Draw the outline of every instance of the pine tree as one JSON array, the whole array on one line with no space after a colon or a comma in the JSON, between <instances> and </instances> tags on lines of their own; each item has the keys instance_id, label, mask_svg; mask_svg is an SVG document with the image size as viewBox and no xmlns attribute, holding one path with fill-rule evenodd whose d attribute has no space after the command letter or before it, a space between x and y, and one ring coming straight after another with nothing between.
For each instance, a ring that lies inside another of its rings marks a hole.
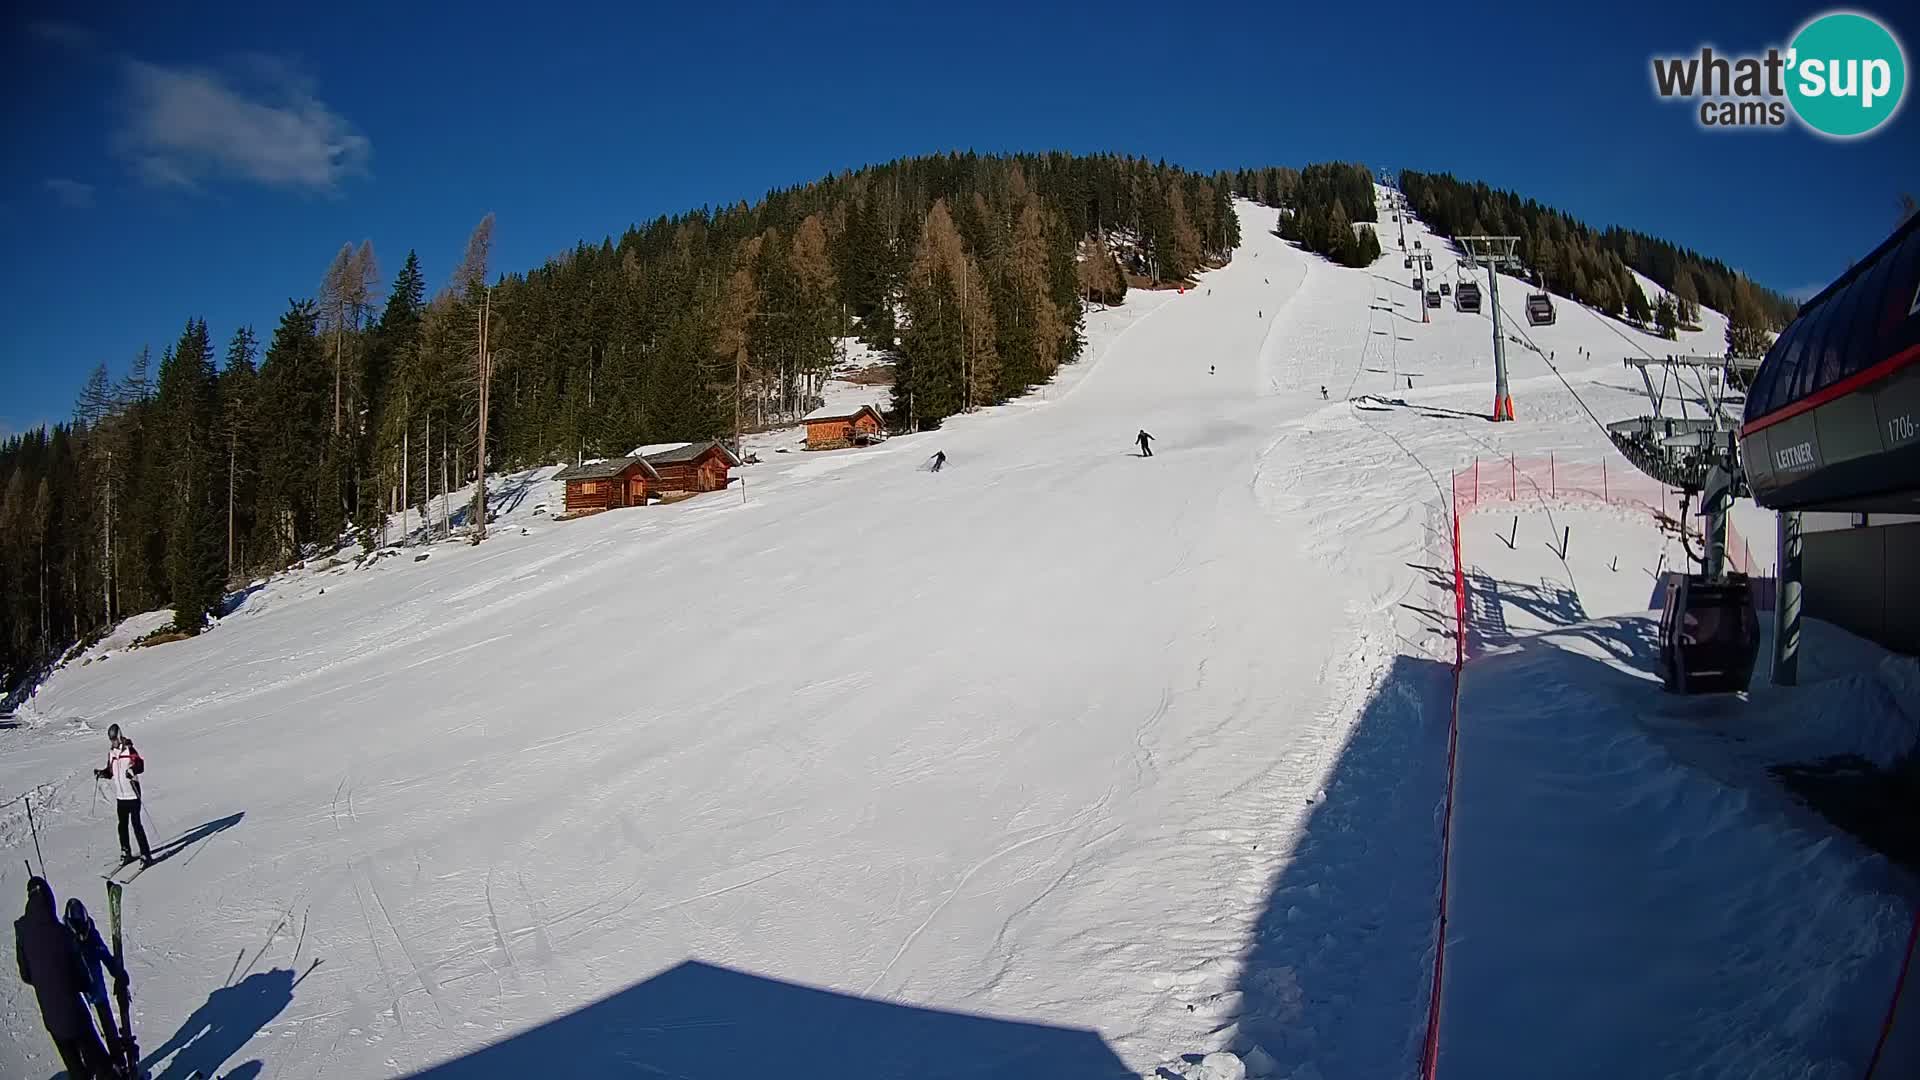
<instances>
[{"instance_id":1,"label":"pine tree","mask_svg":"<svg viewBox=\"0 0 1920 1080\"><path fill-rule=\"evenodd\" d=\"M318 311L310 301L293 301L281 318L258 372L258 416L261 431L259 493L251 550L269 563L298 556L301 546L320 535L329 535L324 518L337 511L337 504L318 497L325 468L319 452L326 446L330 421L331 372L317 333ZM332 507L323 517L322 507Z\"/></svg>"},{"instance_id":2,"label":"pine tree","mask_svg":"<svg viewBox=\"0 0 1920 1080\"><path fill-rule=\"evenodd\" d=\"M1625 311L1628 319L1644 326L1657 314L1657 309L1649 309L1644 291L1629 274L1619 286L1625 298ZM1670 298L1662 293L1661 303L1670 304Z\"/></svg>"},{"instance_id":3,"label":"pine tree","mask_svg":"<svg viewBox=\"0 0 1920 1080\"><path fill-rule=\"evenodd\" d=\"M1382 256L1382 248L1375 229L1370 225L1363 228L1360 266L1370 266Z\"/></svg>"},{"instance_id":4,"label":"pine tree","mask_svg":"<svg viewBox=\"0 0 1920 1080\"><path fill-rule=\"evenodd\" d=\"M220 545L222 531L211 493L217 426L216 376L205 322L191 320L161 366L156 409L167 452L166 467L169 510L165 539L166 571L177 631L197 634L221 599L224 565Z\"/></svg>"},{"instance_id":5,"label":"pine tree","mask_svg":"<svg viewBox=\"0 0 1920 1080\"><path fill-rule=\"evenodd\" d=\"M382 536L388 509L398 509L403 473L410 466L407 451L411 450L410 427L415 415L413 408L419 389L419 343L424 307L425 284L416 252L410 250L392 285L383 312L368 336L362 379L369 416L367 438L363 441L360 472L371 492L359 500L354 525L364 548Z\"/></svg>"},{"instance_id":6,"label":"pine tree","mask_svg":"<svg viewBox=\"0 0 1920 1080\"><path fill-rule=\"evenodd\" d=\"M257 341L250 326L238 329L229 345L225 366L218 378L217 393L219 408L215 468L216 498L224 502L225 545L224 574L230 578L249 565L243 541L253 533L258 467L260 428L256 412L259 406L256 365Z\"/></svg>"},{"instance_id":7,"label":"pine tree","mask_svg":"<svg viewBox=\"0 0 1920 1080\"><path fill-rule=\"evenodd\" d=\"M1662 293L1653 311L1653 321L1661 337L1671 340L1677 338L1677 307L1671 294ZM1644 308L1644 298L1640 306Z\"/></svg>"},{"instance_id":8,"label":"pine tree","mask_svg":"<svg viewBox=\"0 0 1920 1080\"><path fill-rule=\"evenodd\" d=\"M1201 267L1202 260L1202 245L1200 233L1188 208L1186 195L1181 184L1176 180L1169 180L1166 197L1170 246L1169 266L1165 276L1170 280L1185 280Z\"/></svg>"},{"instance_id":9,"label":"pine tree","mask_svg":"<svg viewBox=\"0 0 1920 1080\"><path fill-rule=\"evenodd\" d=\"M1677 273L1673 293L1676 304L1676 316L1678 324L1691 328L1697 329L1699 324L1699 311L1698 296L1691 273L1683 269Z\"/></svg>"},{"instance_id":10,"label":"pine tree","mask_svg":"<svg viewBox=\"0 0 1920 1080\"><path fill-rule=\"evenodd\" d=\"M1335 198L1327 220L1326 250L1322 252L1343 265L1350 266L1364 265L1359 261L1359 248L1354 235L1353 223L1342 201Z\"/></svg>"},{"instance_id":11,"label":"pine tree","mask_svg":"<svg viewBox=\"0 0 1920 1080\"><path fill-rule=\"evenodd\" d=\"M894 391L896 411L904 411L913 427L935 426L946 417L964 410L974 399L976 380L973 373L979 347L992 338L967 323L984 315L984 293L944 199L937 199L929 210L908 276L905 304L909 321L900 346L905 378L897 367Z\"/></svg>"}]
</instances>

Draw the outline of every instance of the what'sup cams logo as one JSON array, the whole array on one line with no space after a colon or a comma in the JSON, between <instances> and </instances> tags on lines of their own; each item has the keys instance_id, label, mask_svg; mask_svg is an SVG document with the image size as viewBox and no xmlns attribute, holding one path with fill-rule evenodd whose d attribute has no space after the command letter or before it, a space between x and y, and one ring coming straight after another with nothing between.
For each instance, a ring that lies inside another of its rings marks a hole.
<instances>
[{"instance_id":1,"label":"what'sup cams logo","mask_svg":"<svg viewBox=\"0 0 1920 1080\"><path fill-rule=\"evenodd\" d=\"M1885 25L1870 16L1847 10L1822 14L1801 27L1784 50L1773 46L1760 55L1723 56L1704 46L1697 55L1654 57L1651 62L1654 88L1659 98L1695 101L1700 126L1715 129L1782 128L1794 117L1816 134L1843 139L1868 135L1886 124L1900 108L1906 86L1906 65L1902 45Z\"/></svg>"}]
</instances>

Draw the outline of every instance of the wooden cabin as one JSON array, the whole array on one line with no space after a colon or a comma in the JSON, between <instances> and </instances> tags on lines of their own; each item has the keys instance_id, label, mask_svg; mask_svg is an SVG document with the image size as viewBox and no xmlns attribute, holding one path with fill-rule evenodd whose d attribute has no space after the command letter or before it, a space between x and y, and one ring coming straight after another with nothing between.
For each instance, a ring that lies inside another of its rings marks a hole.
<instances>
[{"instance_id":1,"label":"wooden cabin","mask_svg":"<svg viewBox=\"0 0 1920 1080\"><path fill-rule=\"evenodd\" d=\"M885 435L883 420L876 409L863 404L851 412L820 410L803 418L807 429L806 446L809 450L834 449L872 441Z\"/></svg>"},{"instance_id":2,"label":"wooden cabin","mask_svg":"<svg viewBox=\"0 0 1920 1080\"><path fill-rule=\"evenodd\" d=\"M730 470L742 464L739 458L723 444L710 440L690 444L676 449L645 455L644 461L654 473L653 489L662 492L701 492L723 490L731 481Z\"/></svg>"},{"instance_id":3,"label":"wooden cabin","mask_svg":"<svg viewBox=\"0 0 1920 1080\"><path fill-rule=\"evenodd\" d=\"M623 507L644 505L650 497L663 490L660 475L648 460L638 457L626 457L569 467L556 474L554 480L565 481L565 510L568 515Z\"/></svg>"}]
</instances>

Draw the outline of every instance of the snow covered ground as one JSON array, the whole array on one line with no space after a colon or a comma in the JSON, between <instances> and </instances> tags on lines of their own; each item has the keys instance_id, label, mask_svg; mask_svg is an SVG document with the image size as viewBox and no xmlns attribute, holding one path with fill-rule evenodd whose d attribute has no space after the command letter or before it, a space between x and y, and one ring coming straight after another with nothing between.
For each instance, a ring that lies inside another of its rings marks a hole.
<instances>
[{"instance_id":1,"label":"snow covered ground","mask_svg":"<svg viewBox=\"0 0 1920 1080\"><path fill-rule=\"evenodd\" d=\"M648 1067L667 1075L947 1075L1395 1077L1413 1070L1427 1000L1452 643L1437 620L1448 472L1475 458L1548 453L1594 462L1613 453L1561 377L1605 420L1642 411L1623 354L1714 348L1718 315L1690 342L1664 343L1562 301L1558 325L1526 330L1512 350L1518 424L1490 425L1489 319L1443 307L1424 325L1397 250L1366 272L1335 267L1272 236L1273 211L1242 204L1244 247L1187 293L1141 291L1089 320L1087 358L1026 399L865 449L775 455L796 433L769 433L743 487L556 524L551 468L493 482L500 521L485 546L448 543L276 576L203 637L66 667L21 710L30 728L0 734L0 798L31 790L55 890L91 897L116 844L90 779L109 723L122 722L147 756L150 829L169 856L129 890L131 957L144 1047L163 1076L595 1075ZM1486 566L1498 581L1549 583L1565 568L1587 617L1615 603L1594 521L1576 517L1566 565ZM0 1075L51 1076L55 1058L18 985L0 986ZM18 891L31 841L17 803L0 813L0 879ZM1702 1060L1648 1035L1664 1072ZM1505 622L1512 638L1534 629L1518 587ZM1622 564L1660 544L1622 524ZM1154 458L1135 457L1133 433L1156 435ZM1519 328L1524 287L1500 292Z\"/></svg>"},{"instance_id":2,"label":"snow covered ground","mask_svg":"<svg viewBox=\"0 0 1920 1080\"><path fill-rule=\"evenodd\" d=\"M1679 553L1631 515L1559 511L1520 513L1515 546L1505 546L1512 515L1482 512L1462 523L1477 656L1463 672L1449 936L1439 1075L1851 1077L1862 1076L1897 977L1919 891L1909 875L1834 828L1784 789L1769 767L1853 752L1884 766L1913 749L1920 728L1920 665L1817 622L1806 633L1799 690L1767 686L1764 657L1749 701L1674 698L1657 690L1653 573ZM1920 1069L1920 1009L1907 1008L1877 1075L1907 1076ZM1568 558L1557 550L1569 525Z\"/></svg>"}]
</instances>

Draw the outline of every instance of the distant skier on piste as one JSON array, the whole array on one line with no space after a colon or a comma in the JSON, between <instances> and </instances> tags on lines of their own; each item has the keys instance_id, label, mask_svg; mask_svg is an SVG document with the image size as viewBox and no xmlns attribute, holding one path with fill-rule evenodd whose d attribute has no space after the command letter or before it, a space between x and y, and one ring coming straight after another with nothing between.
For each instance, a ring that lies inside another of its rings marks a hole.
<instances>
[{"instance_id":1,"label":"distant skier on piste","mask_svg":"<svg viewBox=\"0 0 1920 1080\"><path fill-rule=\"evenodd\" d=\"M1150 444L1155 437L1148 433L1143 428L1135 438L1140 448L1141 456L1150 459L1153 455Z\"/></svg>"},{"instance_id":2,"label":"distant skier on piste","mask_svg":"<svg viewBox=\"0 0 1920 1080\"><path fill-rule=\"evenodd\" d=\"M118 835L121 851L122 866L135 860L129 841L129 822L139 843L141 863L152 863L151 849L141 819L141 787L137 777L144 772L144 763L130 739L124 737L118 724L109 726L110 753L107 766L95 771L97 778L111 780L116 801L118 818Z\"/></svg>"},{"instance_id":3,"label":"distant skier on piste","mask_svg":"<svg viewBox=\"0 0 1920 1080\"><path fill-rule=\"evenodd\" d=\"M44 878L33 875L28 882L25 912L15 923L17 964L22 981L34 988L44 1027L55 1044L71 1080L111 1080L115 1075L114 1063L100 1039L86 1005L85 994L92 983L73 936L58 917L52 890Z\"/></svg>"},{"instance_id":4,"label":"distant skier on piste","mask_svg":"<svg viewBox=\"0 0 1920 1080\"><path fill-rule=\"evenodd\" d=\"M933 456L930 463L930 471L935 473L939 472L943 468L946 457L944 451L937 451Z\"/></svg>"}]
</instances>

